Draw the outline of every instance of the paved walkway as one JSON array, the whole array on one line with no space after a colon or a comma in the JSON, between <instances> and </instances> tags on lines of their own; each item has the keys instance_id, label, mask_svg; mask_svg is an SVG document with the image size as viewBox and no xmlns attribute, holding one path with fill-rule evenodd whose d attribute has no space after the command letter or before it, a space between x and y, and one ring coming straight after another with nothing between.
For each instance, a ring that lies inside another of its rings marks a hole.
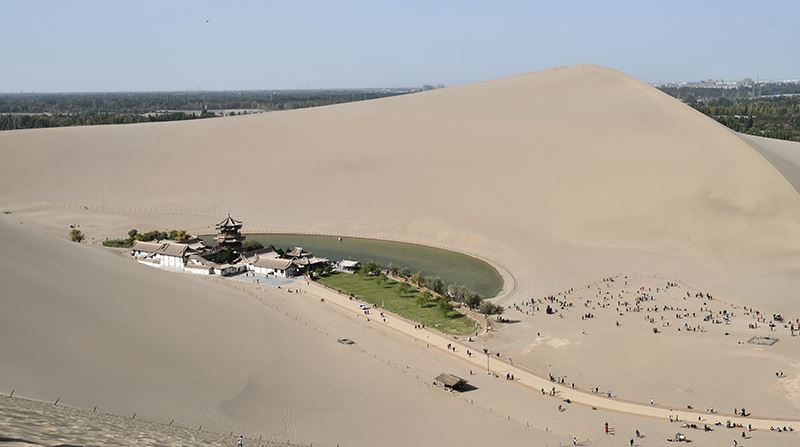
<instances>
[{"instance_id":1,"label":"paved walkway","mask_svg":"<svg viewBox=\"0 0 800 447\"><path fill-rule=\"evenodd\" d=\"M796 425L800 426L800 419L773 419L754 417L738 417L731 414L712 413L672 409L656 405L627 401L617 398L609 398L604 394L595 394L555 383L522 367L508 363L494 353L484 354L482 349L460 343L454 338L426 329L417 329L415 323L385 311L386 318L385 324L377 311L366 316L359 306L363 301L353 299L313 282L308 283L304 281L296 283L298 287L306 290L318 298L324 298L326 303L332 303L356 314L362 318L369 318L370 322L381 325L416 339L427 343L432 347L441 349L473 366L476 373L486 371L500 376L500 380L504 380L507 373L513 374L514 378L513 383L528 388L532 393L541 396L543 388L547 397L563 401L570 398L571 403L584 405L607 410L662 419L666 421L670 418L689 423L714 425L717 421L724 425L728 422L740 424L746 429L749 423L753 429L768 430L772 427L788 427ZM548 395L554 387L556 392L555 398ZM447 349L448 344L455 347L455 351Z\"/></svg>"},{"instance_id":2,"label":"paved walkway","mask_svg":"<svg viewBox=\"0 0 800 447\"><path fill-rule=\"evenodd\" d=\"M253 284L264 285L276 287L280 286L283 287L290 287L298 281L297 279L280 277L250 272L246 272L231 276L223 277L227 280L246 282Z\"/></svg>"}]
</instances>

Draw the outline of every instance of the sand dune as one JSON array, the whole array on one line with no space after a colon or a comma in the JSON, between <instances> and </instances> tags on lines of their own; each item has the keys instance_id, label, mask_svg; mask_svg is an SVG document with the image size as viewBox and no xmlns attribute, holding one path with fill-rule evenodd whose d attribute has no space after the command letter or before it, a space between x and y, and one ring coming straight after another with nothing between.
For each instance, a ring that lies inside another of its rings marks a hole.
<instances>
[{"instance_id":1,"label":"sand dune","mask_svg":"<svg viewBox=\"0 0 800 447\"><path fill-rule=\"evenodd\" d=\"M176 418L187 424L213 423L226 430L265 431L277 440L350 441L358 445L405 445L422 440L445 445L488 443L522 444L532 438L562 444L576 434L598 446L613 442L597 436L597 427L609 420L627 434L641 427L663 439L675 428L634 416L571 408L567 417L554 412L555 399L535 398L490 377L473 375L478 390L466 400L450 399L426 385L432 375L445 370L467 375L465 364L305 300L288 300L276 290L241 290L217 282L146 268L101 248L71 243L44 234L67 235L69 224L80 224L89 239L123 235L129 228L207 227L228 210L244 220L247 230L289 229L404 239L446 245L484 257L505 267L516 280L516 290L502 299L509 304L621 272L644 275L654 285L678 278L731 303L756 305L764 311L797 314L793 294L800 285L800 197L792 185L791 157L788 145L770 155L753 149L762 142L740 136L650 87L615 71L595 66L576 66L418 94L312 109L198 121L0 132L0 210L11 213L0 215L0 281L3 285L0 318L0 385L44 400L59 396L69 403L125 414L140 411L162 421ZM669 368L653 369L659 353L627 360L630 372L608 360L631 352L625 339L648 329L643 322L626 324L624 331L610 329L616 316L602 315L596 322L609 322L581 347L579 314L542 325L533 316L492 336L488 343L514 351L540 373L546 358L563 359L559 366L591 385L598 378L639 401ZM679 363L682 349L693 349L689 358L702 359L706 348L716 353L715 367L732 368L745 354L720 332L701 344L676 333L660 339ZM777 368L796 360L790 339L773 351L752 355ZM709 386L693 395L707 401L736 387L746 370L713 389L713 377L698 381ZM755 408L793 418L793 401L773 396ZM365 351L343 351L334 338L345 330ZM728 445L727 434L708 434L714 445ZM444 434L438 415L461 428ZM398 417L415 427L413 434L397 426ZM758 399L759 388L744 397ZM682 386L683 375L668 385ZM759 376L759 386L774 384ZM737 337L749 330L737 326Z\"/></svg>"},{"instance_id":2,"label":"sand dune","mask_svg":"<svg viewBox=\"0 0 800 447\"><path fill-rule=\"evenodd\" d=\"M791 183L794 188L800 191L800 143L796 142L785 141L747 135L739 135L773 164L778 171L782 173L787 180Z\"/></svg>"},{"instance_id":3,"label":"sand dune","mask_svg":"<svg viewBox=\"0 0 800 447\"><path fill-rule=\"evenodd\" d=\"M689 274L691 280L719 278L713 285L721 288L730 277L782 275L787 287L794 286L800 251L800 197L772 165L729 130L654 89L618 72L593 65L555 69L472 85L372 101L295 111L201 121L3 132L0 136L0 206L13 209L41 202L237 213L249 226L354 233L437 242L476 252L500 262L518 276L521 293L538 293L567 282L621 270ZM761 296L781 299L782 290L761 289ZM737 299L751 300L749 290Z\"/></svg>"},{"instance_id":4,"label":"sand dune","mask_svg":"<svg viewBox=\"0 0 800 447\"><path fill-rule=\"evenodd\" d=\"M0 302L0 391L53 401L133 417L133 413L165 424L174 419L178 424L226 433L230 431L276 441L288 440L319 445L407 445L429 440L436 443L464 444L475 438L487 442L502 433L508 441L520 442L528 436L551 437L540 424L531 430L496 417L486 420L487 410L442 397L443 391L426 385L437 370L465 370L457 361L444 358L413 359L415 347L334 314L317 313L316 320L298 320L295 312L276 298L277 289L262 291L262 304L251 295L214 281L145 267L104 250L55 239L0 221L0 241L5 249L0 265L3 298ZM436 415L447 414L470 428L451 433L442 431ZM343 333L359 341L351 350L335 342ZM415 431L387 437L386 433L396 433L398 423L414 425ZM402 361L424 366L409 373L399 366ZM39 433L32 425L27 435ZM29 266L41 266L43 273ZM16 433L26 435L22 426Z\"/></svg>"},{"instance_id":5,"label":"sand dune","mask_svg":"<svg viewBox=\"0 0 800 447\"><path fill-rule=\"evenodd\" d=\"M8 437L48 445L58 442L93 444L98 437L114 440L115 445L142 443L173 445L231 443L230 431L277 442L286 440L318 446L351 445L465 445L501 442L505 445L527 445L533 440L549 445L568 445L573 436L594 446L619 445L619 439L602 434L601 428L606 421L625 439L639 429L656 445L682 428L662 420L600 410L541 395L536 390L480 373L469 374L476 366L445 353L443 347L414 342L396 332L306 294L291 294L271 288L237 287L235 282L217 281L147 268L103 249L66 242L0 220L0 241L6 249L0 269L4 293L0 311L0 389L49 401L46 405L0 399L0 419L9 418ZM430 385L430 379L443 370L467 377L478 389L462 395L451 395ZM580 385L584 390L590 377L613 374L614 366L605 362L603 349L583 354ZM711 446L724 446L739 432L717 428L711 433L690 433L690 437ZM776 446L796 444L796 434L777 434L762 430L749 436ZM634 395L631 386L646 389L648 380L622 384L617 391ZM347 348L334 341L342 334L357 340L357 345ZM51 404L58 397L62 405L79 405L89 411L64 410ZM510 342L501 330L489 342ZM598 332L602 344L614 345L613 339ZM43 265L46 275L33 271L27 265ZM173 419L184 428L170 429L164 425ZM90 413L95 404L101 413L111 412L119 416ZM769 412L770 402L753 407ZM556 405L567 405L567 411L555 411ZM680 336L669 339L670 344L681 343ZM723 379L722 390L732 384ZM33 410L36 417L21 416ZM562 372L567 362L557 364Z\"/></svg>"}]
</instances>

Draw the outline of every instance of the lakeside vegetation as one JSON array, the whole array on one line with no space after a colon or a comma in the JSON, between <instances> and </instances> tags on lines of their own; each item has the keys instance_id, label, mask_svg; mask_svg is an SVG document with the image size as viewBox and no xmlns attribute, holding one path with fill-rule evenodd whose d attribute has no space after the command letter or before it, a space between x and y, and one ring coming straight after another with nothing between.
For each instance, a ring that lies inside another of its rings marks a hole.
<instances>
[{"instance_id":1,"label":"lakeside vegetation","mask_svg":"<svg viewBox=\"0 0 800 447\"><path fill-rule=\"evenodd\" d=\"M318 276L318 281L343 293L354 296L411 320L456 335L467 335L477 329L476 323L454 308L453 302L486 315L498 315L504 313L504 308L488 301L474 291L460 285L446 284L438 278L412 273L407 269L394 267L383 267L373 262L367 262L354 274L324 272Z\"/></svg>"},{"instance_id":2,"label":"lakeside vegetation","mask_svg":"<svg viewBox=\"0 0 800 447\"><path fill-rule=\"evenodd\" d=\"M736 88L681 87L659 87L663 91L678 99L735 131L752 135L800 142L800 84L774 83L765 83L752 86L740 86Z\"/></svg>"},{"instance_id":3,"label":"lakeside vegetation","mask_svg":"<svg viewBox=\"0 0 800 447\"><path fill-rule=\"evenodd\" d=\"M354 296L376 306L428 327L435 328L445 333L455 335L471 335L479 329L479 324L454 309L447 299L443 297L435 297L429 292L420 290L407 283L398 282L390 279L384 274L372 275L360 271L354 274L340 273L334 273L318 278L319 282L340 292Z\"/></svg>"},{"instance_id":4,"label":"lakeside vegetation","mask_svg":"<svg viewBox=\"0 0 800 447\"><path fill-rule=\"evenodd\" d=\"M130 248L135 241L150 242L156 240L168 239L180 242L188 240L191 236L184 230L159 231L157 230L144 233L139 233L137 229L131 229L128 233L128 238L124 239L107 239L102 242L103 246L115 248Z\"/></svg>"},{"instance_id":5,"label":"lakeside vegetation","mask_svg":"<svg viewBox=\"0 0 800 447\"><path fill-rule=\"evenodd\" d=\"M10 93L0 94L0 130L108 124L123 124L208 118L218 116L304 108L372 99L409 93L422 90L418 88L394 88L390 89L358 89L215 91L79 93Z\"/></svg>"},{"instance_id":6,"label":"lakeside vegetation","mask_svg":"<svg viewBox=\"0 0 800 447\"><path fill-rule=\"evenodd\" d=\"M403 269L412 273L417 272L435 285L440 283L460 285L486 298L497 296L503 286L503 279L499 272L489 263L469 255L449 250L417 244L373 239L300 234L257 234L249 233L246 241L259 241L265 246L289 248L300 246L318 256L338 260L349 259L358 261L363 264L371 262L396 270ZM213 243L213 236L202 236L208 245Z\"/></svg>"}]
</instances>

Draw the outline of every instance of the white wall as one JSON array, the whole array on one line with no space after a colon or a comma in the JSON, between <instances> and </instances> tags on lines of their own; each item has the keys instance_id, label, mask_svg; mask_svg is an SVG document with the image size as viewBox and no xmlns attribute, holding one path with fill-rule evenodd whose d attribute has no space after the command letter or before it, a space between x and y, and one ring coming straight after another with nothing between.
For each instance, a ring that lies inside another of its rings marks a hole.
<instances>
[{"instance_id":1,"label":"white wall","mask_svg":"<svg viewBox=\"0 0 800 447\"><path fill-rule=\"evenodd\" d=\"M184 262L183 257L162 255L160 259L161 267L166 268L180 270L184 270Z\"/></svg>"}]
</instances>

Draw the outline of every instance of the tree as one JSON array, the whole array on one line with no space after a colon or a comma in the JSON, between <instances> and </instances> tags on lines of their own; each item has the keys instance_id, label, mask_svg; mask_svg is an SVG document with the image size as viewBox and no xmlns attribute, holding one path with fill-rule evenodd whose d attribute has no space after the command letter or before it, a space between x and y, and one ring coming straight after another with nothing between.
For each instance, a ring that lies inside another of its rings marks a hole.
<instances>
[{"instance_id":1,"label":"tree","mask_svg":"<svg viewBox=\"0 0 800 447\"><path fill-rule=\"evenodd\" d=\"M416 304L417 304L421 307L426 307L431 298L431 294L428 292L423 292L418 294L416 299L415 300Z\"/></svg>"},{"instance_id":2,"label":"tree","mask_svg":"<svg viewBox=\"0 0 800 447\"><path fill-rule=\"evenodd\" d=\"M453 307L451 303L444 297L440 297L437 302L437 307L440 312L445 316L453 310Z\"/></svg>"},{"instance_id":3,"label":"tree","mask_svg":"<svg viewBox=\"0 0 800 447\"><path fill-rule=\"evenodd\" d=\"M185 241L185 240L189 239L189 235L187 234L186 230L171 230L168 235L168 239L178 241Z\"/></svg>"},{"instance_id":4,"label":"tree","mask_svg":"<svg viewBox=\"0 0 800 447\"><path fill-rule=\"evenodd\" d=\"M369 275L375 275L379 273L380 271L380 267L376 263L372 261L368 261L361 266L360 272Z\"/></svg>"},{"instance_id":5,"label":"tree","mask_svg":"<svg viewBox=\"0 0 800 447\"><path fill-rule=\"evenodd\" d=\"M128 233L129 238L130 240L134 240L138 234L138 230L136 229L131 229Z\"/></svg>"},{"instance_id":6,"label":"tree","mask_svg":"<svg viewBox=\"0 0 800 447\"><path fill-rule=\"evenodd\" d=\"M262 243L256 240L245 240L247 241L243 242L242 247L243 251L251 251L263 249L264 247Z\"/></svg>"},{"instance_id":7,"label":"tree","mask_svg":"<svg viewBox=\"0 0 800 447\"><path fill-rule=\"evenodd\" d=\"M398 287L399 288L399 292L401 296L409 292L411 288L411 287L408 283L404 282L401 282Z\"/></svg>"},{"instance_id":8,"label":"tree","mask_svg":"<svg viewBox=\"0 0 800 447\"><path fill-rule=\"evenodd\" d=\"M377 276L376 281L376 283L380 285L381 285L385 284L388 279L386 275L382 273L381 273Z\"/></svg>"},{"instance_id":9,"label":"tree","mask_svg":"<svg viewBox=\"0 0 800 447\"><path fill-rule=\"evenodd\" d=\"M483 297L475 293L471 293L473 294L469 294L465 299L464 302L470 309L474 309L478 308L483 301Z\"/></svg>"},{"instance_id":10,"label":"tree","mask_svg":"<svg viewBox=\"0 0 800 447\"><path fill-rule=\"evenodd\" d=\"M504 309L502 306L492 303L488 301L483 301L479 307L479 311L485 315L499 315L503 313Z\"/></svg>"},{"instance_id":11,"label":"tree","mask_svg":"<svg viewBox=\"0 0 800 447\"><path fill-rule=\"evenodd\" d=\"M85 237L81 231L77 229L72 229L69 234L70 240L74 242L78 242L79 243L83 241Z\"/></svg>"},{"instance_id":12,"label":"tree","mask_svg":"<svg viewBox=\"0 0 800 447\"><path fill-rule=\"evenodd\" d=\"M443 295L446 291L446 286L444 282L441 278L437 277L428 277L425 282L427 287L437 293Z\"/></svg>"}]
</instances>

